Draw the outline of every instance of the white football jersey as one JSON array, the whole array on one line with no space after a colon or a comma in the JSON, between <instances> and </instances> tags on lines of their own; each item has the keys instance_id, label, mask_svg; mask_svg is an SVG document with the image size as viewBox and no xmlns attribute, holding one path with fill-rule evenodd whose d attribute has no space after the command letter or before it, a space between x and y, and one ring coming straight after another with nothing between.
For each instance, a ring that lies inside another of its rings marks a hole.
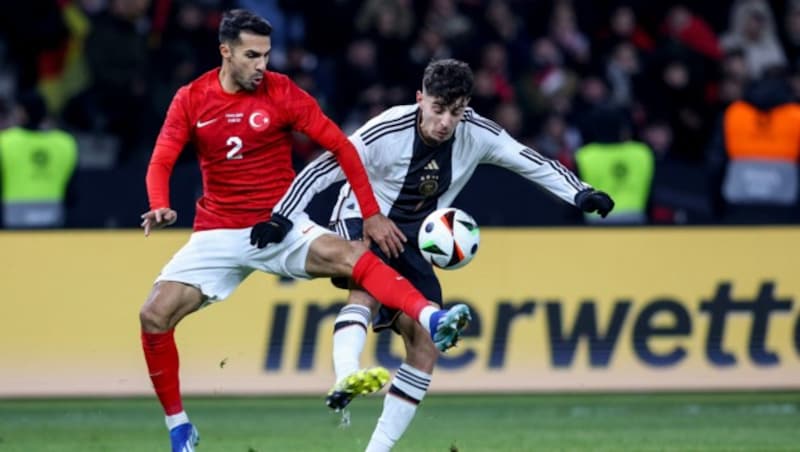
<instances>
[{"instance_id":1,"label":"white football jersey","mask_svg":"<svg viewBox=\"0 0 800 452\"><path fill-rule=\"evenodd\" d=\"M370 120L349 137L359 153L367 172L382 213L396 222L406 234L415 233L417 225L433 210L450 206L469 180L479 164L492 164L506 168L534 182L571 205L577 192L590 187L557 161L546 158L512 138L502 127L467 108L451 139L438 145L430 146L421 140L417 128L419 109L417 104L392 107ZM304 210L315 195L336 182L344 179L344 175L334 156L326 152L305 167L298 175L287 192L273 211L289 217ZM349 184L345 184L341 189L332 217L332 223L345 218L360 217L359 205Z\"/></svg>"}]
</instances>

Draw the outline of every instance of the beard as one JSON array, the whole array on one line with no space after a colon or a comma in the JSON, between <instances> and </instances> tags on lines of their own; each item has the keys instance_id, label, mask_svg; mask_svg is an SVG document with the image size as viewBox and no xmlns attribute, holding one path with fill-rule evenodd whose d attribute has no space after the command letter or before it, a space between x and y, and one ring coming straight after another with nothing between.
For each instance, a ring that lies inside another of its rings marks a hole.
<instances>
[{"instance_id":1,"label":"beard","mask_svg":"<svg viewBox=\"0 0 800 452\"><path fill-rule=\"evenodd\" d=\"M243 72L234 70L232 74L234 80L241 89L250 92L254 92L260 83L255 82L252 77L247 77Z\"/></svg>"},{"instance_id":2,"label":"beard","mask_svg":"<svg viewBox=\"0 0 800 452\"><path fill-rule=\"evenodd\" d=\"M258 85L250 79L238 74L233 78L236 82L242 89L246 91L251 92L255 91L255 90Z\"/></svg>"}]
</instances>

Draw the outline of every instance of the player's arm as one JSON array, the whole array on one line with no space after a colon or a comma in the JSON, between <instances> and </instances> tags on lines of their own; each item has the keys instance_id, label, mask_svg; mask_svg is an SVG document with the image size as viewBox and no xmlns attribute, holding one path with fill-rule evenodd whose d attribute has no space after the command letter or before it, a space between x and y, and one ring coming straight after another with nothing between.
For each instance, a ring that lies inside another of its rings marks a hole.
<instances>
[{"instance_id":1,"label":"player's arm","mask_svg":"<svg viewBox=\"0 0 800 452\"><path fill-rule=\"evenodd\" d=\"M273 209L273 215L279 215L290 219L297 213L305 211L313 197L335 183L344 180L345 176L334 155L330 152L326 151L305 166L295 178L287 191Z\"/></svg>"},{"instance_id":2,"label":"player's arm","mask_svg":"<svg viewBox=\"0 0 800 452\"><path fill-rule=\"evenodd\" d=\"M599 191L582 181L571 171L556 161L545 157L534 150L513 139L505 130L500 129L496 134L491 131L480 131L481 137L485 142L484 153L482 162L504 167L532 181L566 202L574 205L586 212L596 212L604 218L613 208L614 202L606 193Z\"/></svg>"},{"instance_id":3,"label":"player's arm","mask_svg":"<svg viewBox=\"0 0 800 452\"><path fill-rule=\"evenodd\" d=\"M170 206L169 181L172 171L180 153L189 139L190 133L190 123L186 107L187 89L182 87L173 98L155 145L148 167L146 178L146 185L150 210L141 215L145 236L148 236L151 230L165 227L174 223L177 219L177 213Z\"/></svg>"},{"instance_id":4,"label":"player's arm","mask_svg":"<svg viewBox=\"0 0 800 452\"><path fill-rule=\"evenodd\" d=\"M334 154L330 151L326 151L314 160L307 164L294 180L285 194L273 209L273 215L277 214L289 219L297 213L305 211L308 205L315 196L337 182L345 180L345 175ZM355 133L348 138L357 151L365 169L371 177L375 177L375 166L370 163L374 158L369 154L375 151L363 143L358 133Z\"/></svg>"},{"instance_id":5,"label":"player's arm","mask_svg":"<svg viewBox=\"0 0 800 452\"><path fill-rule=\"evenodd\" d=\"M293 226L293 216L298 213L303 212L316 194L324 190L332 184L345 178L340 166L332 153L327 151L306 165L303 169L295 178L287 191L273 208L271 218L267 221L254 225L251 231L250 244L262 248L271 243L281 242Z\"/></svg>"},{"instance_id":6,"label":"player's arm","mask_svg":"<svg viewBox=\"0 0 800 452\"><path fill-rule=\"evenodd\" d=\"M375 198L365 169L355 147L343 132L323 113L314 99L308 94L292 84L290 89L289 96L295 121L295 129L304 133L334 155L356 196L364 219L363 232L365 240L374 240L386 255L399 256L406 238L397 226L390 220L380 213L379 206Z\"/></svg>"}]
</instances>

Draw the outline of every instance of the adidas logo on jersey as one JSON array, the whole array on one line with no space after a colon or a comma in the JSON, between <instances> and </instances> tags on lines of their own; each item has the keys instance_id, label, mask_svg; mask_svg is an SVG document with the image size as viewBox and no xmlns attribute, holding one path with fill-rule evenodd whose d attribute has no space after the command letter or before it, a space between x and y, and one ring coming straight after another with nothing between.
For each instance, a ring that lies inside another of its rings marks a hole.
<instances>
[{"instance_id":1,"label":"adidas logo on jersey","mask_svg":"<svg viewBox=\"0 0 800 452\"><path fill-rule=\"evenodd\" d=\"M436 160L431 160L429 163L424 166L424 169L430 171L437 171L439 170L439 166Z\"/></svg>"}]
</instances>

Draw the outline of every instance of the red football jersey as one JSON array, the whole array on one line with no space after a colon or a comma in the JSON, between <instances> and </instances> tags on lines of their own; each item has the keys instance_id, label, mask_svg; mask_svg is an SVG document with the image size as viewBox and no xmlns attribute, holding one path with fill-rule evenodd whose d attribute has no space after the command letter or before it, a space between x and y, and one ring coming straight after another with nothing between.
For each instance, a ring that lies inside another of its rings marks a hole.
<instances>
[{"instance_id":1,"label":"red football jersey","mask_svg":"<svg viewBox=\"0 0 800 452\"><path fill-rule=\"evenodd\" d=\"M151 209L169 207L169 178L176 160L187 142L192 141L197 149L203 184L203 195L197 202L194 230L249 227L269 218L273 207L289 187L295 175L291 160L291 132L300 131L336 155L338 161L356 191L365 218L379 212L365 171L356 150L341 130L323 113L314 99L284 75L267 71L263 80L254 92L241 91L234 94L224 92L218 78L220 68L204 74L178 90L172 101L155 146L146 177L147 190Z\"/></svg>"}]
</instances>

